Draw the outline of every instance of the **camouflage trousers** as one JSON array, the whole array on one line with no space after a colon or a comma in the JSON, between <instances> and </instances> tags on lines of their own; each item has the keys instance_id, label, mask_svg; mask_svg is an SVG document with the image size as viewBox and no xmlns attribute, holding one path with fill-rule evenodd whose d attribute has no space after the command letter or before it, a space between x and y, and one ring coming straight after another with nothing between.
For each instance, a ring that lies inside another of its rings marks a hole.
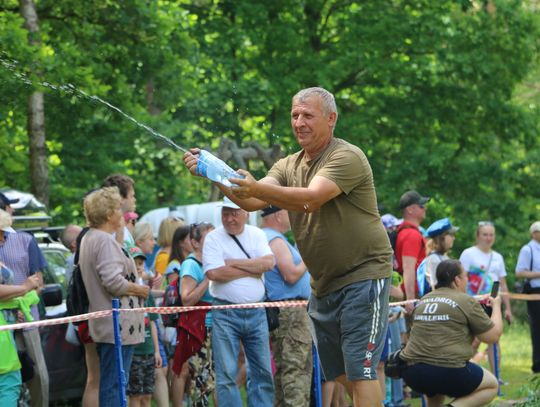
<instances>
[{"instance_id":1,"label":"camouflage trousers","mask_svg":"<svg viewBox=\"0 0 540 407\"><path fill-rule=\"evenodd\" d=\"M212 356L211 331L208 329L205 341L202 345L201 349L188 360L191 378L192 380L189 392L193 407L207 407L209 404L209 399L215 387L215 375Z\"/></svg>"},{"instance_id":2,"label":"camouflage trousers","mask_svg":"<svg viewBox=\"0 0 540 407\"><path fill-rule=\"evenodd\" d=\"M274 377L275 389L275 407L308 407L310 403L310 391L312 371L312 364L310 323L306 308L280 308L279 320L281 326L270 333L274 359L276 366L276 373Z\"/></svg>"}]
</instances>

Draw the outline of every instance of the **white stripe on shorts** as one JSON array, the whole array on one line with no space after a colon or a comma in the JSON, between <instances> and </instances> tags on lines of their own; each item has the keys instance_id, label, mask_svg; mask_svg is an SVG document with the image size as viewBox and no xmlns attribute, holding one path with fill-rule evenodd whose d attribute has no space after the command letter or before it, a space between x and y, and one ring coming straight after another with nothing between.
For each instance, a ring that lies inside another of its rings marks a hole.
<instances>
[{"instance_id":1,"label":"white stripe on shorts","mask_svg":"<svg viewBox=\"0 0 540 407\"><path fill-rule=\"evenodd\" d=\"M377 287L376 296L374 304L374 316L372 320L372 325L370 335L369 343L375 343L375 339L377 335L379 325L381 317L381 312L380 295L384 286L384 278L376 280Z\"/></svg>"}]
</instances>

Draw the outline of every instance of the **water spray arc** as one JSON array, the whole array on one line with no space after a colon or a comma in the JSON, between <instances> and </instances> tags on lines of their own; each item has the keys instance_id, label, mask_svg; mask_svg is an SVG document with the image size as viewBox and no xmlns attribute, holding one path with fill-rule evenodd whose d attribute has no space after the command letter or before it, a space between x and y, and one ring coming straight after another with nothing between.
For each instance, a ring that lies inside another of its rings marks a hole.
<instances>
[{"instance_id":1,"label":"water spray arc","mask_svg":"<svg viewBox=\"0 0 540 407\"><path fill-rule=\"evenodd\" d=\"M91 95L77 88L73 84L57 85L44 81L37 84L53 90L78 96L79 95L85 98L102 104L115 111L152 135L178 151L187 152L187 149L177 144L167 137L145 124L140 122L117 107L96 95ZM196 170L198 174L211 180L222 184L228 186L232 185L228 178L244 178L236 172L224 162L206 150L201 150ZM24 73L18 69L18 62L9 58L3 51L0 55L0 64L6 69L12 72L18 80L30 86L35 85L33 81Z\"/></svg>"},{"instance_id":2,"label":"water spray arc","mask_svg":"<svg viewBox=\"0 0 540 407\"><path fill-rule=\"evenodd\" d=\"M187 149L176 144L169 138L161 134L147 125L136 120L136 119L122 111L122 110L96 95L91 95L77 88L73 84L69 83L64 85L56 85L46 81L38 82L39 85L53 90L70 94L79 95L85 98L102 104L115 111L138 126L175 149L183 152L187 152ZM0 63L3 67L12 72L17 79L30 86L34 85L34 82L25 74L18 69L18 62L7 58L3 52L0 58Z\"/></svg>"}]
</instances>

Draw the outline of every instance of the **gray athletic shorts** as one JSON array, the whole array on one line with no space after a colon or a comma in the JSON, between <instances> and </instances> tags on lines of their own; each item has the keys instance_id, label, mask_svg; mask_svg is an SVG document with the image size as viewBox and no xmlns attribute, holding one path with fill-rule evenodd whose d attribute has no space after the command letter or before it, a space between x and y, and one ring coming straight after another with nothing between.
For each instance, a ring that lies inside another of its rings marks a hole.
<instances>
[{"instance_id":1,"label":"gray athletic shorts","mask_svg":"<svg viewBox=\"0 0 540 407\"><path fill-rule=\"evenodd\" d=\"M308 312L312 320L315 331L315 339L325 379L331 381L346 373L347 380L377 380L376 369L383 351L387 327L390 278L362 281L351 284L337 291L321 297L311 296L308 308Z\"/></svg>"}]
</instances>

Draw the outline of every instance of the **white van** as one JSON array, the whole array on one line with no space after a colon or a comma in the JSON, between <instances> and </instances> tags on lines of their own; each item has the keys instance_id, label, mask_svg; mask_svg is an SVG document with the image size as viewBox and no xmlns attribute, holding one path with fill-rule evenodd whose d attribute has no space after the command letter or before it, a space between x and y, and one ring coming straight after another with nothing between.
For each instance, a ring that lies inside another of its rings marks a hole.
<instances>
[{"instance_id":1,"label":"white van","mask_svg":"<svg viewBox=\"0 0 540 407\"><path fill-rule=\"evenodd\" d=\"M222 201L209 202L198 204L182 205L178 206L161 208L152 210L143 215L138 221L151 224L155 237L157 237L160 223L164 219L170 216L178 217L184 220L186 224L198 223L203 222L208 222L212 224L216 227L221 226L221 207ZM250 212L248 222L250 225L258 226L259 212Z\"/></svg>"}]
</instances>

